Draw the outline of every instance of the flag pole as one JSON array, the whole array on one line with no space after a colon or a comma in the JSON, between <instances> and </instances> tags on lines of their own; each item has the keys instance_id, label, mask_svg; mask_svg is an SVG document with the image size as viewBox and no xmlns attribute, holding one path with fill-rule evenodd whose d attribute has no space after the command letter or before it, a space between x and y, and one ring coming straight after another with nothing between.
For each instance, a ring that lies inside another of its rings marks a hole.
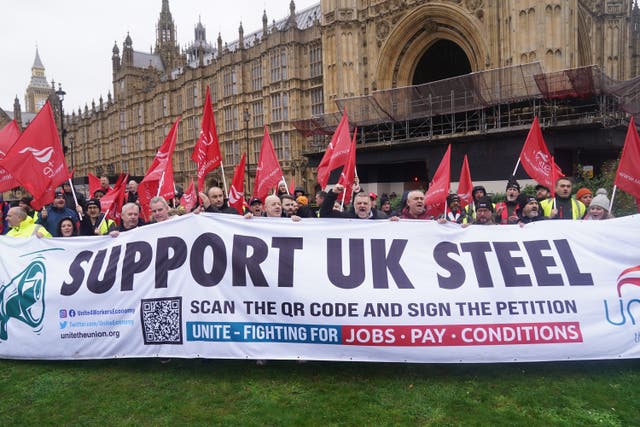
<instances>
[{"instance_id":1,"label":"flag pole","mask_svg":"<svg viewBox=\"0 0 640 427\"><path fill-rule=\"evenodd\" d=\"M224 166L222 162L220 164L222 172L223 187L226 198L228 199L228 191L225 174L224 170Z\"/></svg>"},{"instance_id":2,"label":"flag pole","mask_svg":"<svg viewBox=\"0 0 640 427\"><path fill-rule=\"evenodd\" d=\"M157 197L160 196L162 186L164 181L165 175L165 171L163 171L161 177L158 187L157 193L156 195Z\"/></svg>"},{"instance_id":3,"label":"flag pole","mask_svg":"<svg viewBox=\"0 0 640 427\"><path fill-rule=\"evenodd\" d=\"M287 195L291 195L291 193L289 191L287 183L285 178L283 174L282 177L282 178L280 182L283 182L285 185L286 190L287 194Z\"/></svg>"},{"instance_id":4,"label":"flag pole","mask_svg":"<svg viewBox=\"0 0 640 427\"><path fill-rule=\"evenodd\" d=\"M520 162L520 157L518 157L518 159L512 174L512 176L516 177L515 176L515 175L519 166Z\"/></svg>"},{"instance_id":5,"label":"flag pole","mask_svg":"<svg viewBox=\"0 0 640 427\"><path fill-rule=\"evenodd\" d=\"M109 215L110 207L104 214L104 215L101 221L98 225L98 226L94 228L94 230L97 229L99 230L102 225L106 220L107 218L108 213Z\"/></svg>"},{"instance_id":6,"label":"flag pole","mask_svg":"<svg viewBox=\"0 0 640 427\"><path fill-rule=\"evenodd\" d=\"M79 205L75 191L71 178L68 178L68 180L70 187L72 191L73 198L77 208ZM80 220L84 219L81 213L78 213Z\"/></svg>"},{"instance_id":7,"label":"flag pole","mask_svg":"<svg viewBox=\"0 0 640 427\"><path fill-rule=\"evenodd\" d=\"M613 205L616 193L617 185L614 185L612 192L612 196L610 202L609 208L609 212L610 214L613 206Z\"/></svg>"}]
</instances>

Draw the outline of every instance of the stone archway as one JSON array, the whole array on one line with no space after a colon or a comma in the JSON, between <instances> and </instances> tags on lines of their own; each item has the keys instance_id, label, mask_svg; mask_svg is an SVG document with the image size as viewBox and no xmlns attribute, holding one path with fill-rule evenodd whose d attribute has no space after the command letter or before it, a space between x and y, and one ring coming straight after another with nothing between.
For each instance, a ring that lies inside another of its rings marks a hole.
<instances>
[{"instance_id":1,"label":"stone archway","mask_svg":"<svg viewBox=\"0 0 640 427\"><path fill-rule=\"evenodd\" d=\"M469 64L471 72L487 68L485 62L488 57L488 48L474 17L456 5L448 4L427 4L412 11L397 23L381 47L376 67L375 86L378 90L412 85L414 75L424 55L428 52L429 48L444 40L455 44L465 55Z\"/></svg>"},{"instance_id":2,"label":"stone archway","mask_svg":"<svg viewBox=\"0 0 640 427\"><path fill-rule=\"evenodd\" d=\"M454 42L444 39L436 41L427 49L418 62L412 77L411 85L418 85L448 78L467 74L471 73L471 65L464 51Z\"/></svg>"}]
</instances>

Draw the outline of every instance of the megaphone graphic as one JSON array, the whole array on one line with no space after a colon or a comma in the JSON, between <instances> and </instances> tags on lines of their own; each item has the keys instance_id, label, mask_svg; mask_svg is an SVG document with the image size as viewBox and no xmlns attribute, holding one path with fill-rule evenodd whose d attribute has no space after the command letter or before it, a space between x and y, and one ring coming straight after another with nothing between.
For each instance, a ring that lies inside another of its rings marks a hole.
<instances>
[{"instance_id":1,"label":"megaphone graphic","mask_svg":"<svg viewBox=\"0 0 640 427\"><path fill-rule=\"evenodd\" d=\"M6 285L0 288L0 339L5 341L8 337L7 328L7 324L10 318L16 318L28 325L34 328L38 327L43 321L45 308L44 301L44 290L46 279L46 270L44 264L38 260L34 260L26 269L16 276Z\"/></svg>"}]
</instances>

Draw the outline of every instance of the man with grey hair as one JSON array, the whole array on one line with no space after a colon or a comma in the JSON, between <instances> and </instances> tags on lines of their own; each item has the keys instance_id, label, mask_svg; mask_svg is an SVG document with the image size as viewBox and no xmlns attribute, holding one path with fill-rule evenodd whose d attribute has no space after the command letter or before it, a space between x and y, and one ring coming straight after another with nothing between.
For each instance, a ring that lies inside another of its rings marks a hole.
<instances>
[{"instance_id":1,"label":"man with grey hair","mask_svg":"<svg viewBox=\"0 0 640 427\"><path fill-rule=\"evenodd\" d=\"M171 218L169 212L169 206L167 202L164 198L160 196L155 196L150 201L150 209L152 217L155 222L162 222L167 220Z\"/></svg>"},{"instance_id":2,"label":"man with grey hair","mask_svg":"<svg viewBox=\"0 0 640 427\"><path fill-rule=\"evenodd\" d=\"M424 204L425 196L423 192L419 190L413 190L408 193L407 196L406 206L402 210L400 217L403 219L408 219L431 220L434 218L427 213L426 205Z\"/></svg>"},{"instance_id":3,"label":"man with grey hair","mask_svg":"<svg viewBox=\"0 0 640 427\"><path fill-rule=\"evenodd\" d=\"M6 235L9 236L27 238L33 236L40 238L45 237L51 237L51 235L43 226L34 223L33 218L27 215L26 211L20 207L13 207L8 210L7 217L7 222L10 229Z\"/></svg>"},{"instance_id":4,"label":"man with grey hair","mask_svg":"<svg viewBox=\"0 0 640 427\"><path fill-rule=\"evenodd\" d=\"M341 218L372 219L387 219L386 214L373 208L371 199L368 193L364 192L356 192L353 201L353 208L345 212L342 212L334 209L334 204L337 200L344 190L344 186L340 184L336 184L333 189L328 192L327 196L324 200L320 210L320 217Z\"/></svg>"},{"instance_id":5,"label":"man with grey hair","mask_svg":"<svg viewBox=\"0 0 640 427\"><path fill-rule=\"evenodd\" d=\"M121 216L121 222L118 230L113 231L108 234L111 236L116 237L122 232L128 231L137 227L145 225L144 220L140 216L140 210L139 206L135 203L127 203L122 207Z\"/></svg>"}]
</instances>

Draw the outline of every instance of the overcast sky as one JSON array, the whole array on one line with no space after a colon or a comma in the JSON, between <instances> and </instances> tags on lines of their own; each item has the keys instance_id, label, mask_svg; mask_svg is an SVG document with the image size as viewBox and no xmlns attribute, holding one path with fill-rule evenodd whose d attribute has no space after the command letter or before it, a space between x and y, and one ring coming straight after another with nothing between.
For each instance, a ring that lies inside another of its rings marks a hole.
<instances>
[{"instance_id":1,"label":"overcast sky","mask_svg":"<svg viewBox=\"0 0 640 427\"><path fill-rule=\"evenodd\" d=\"M0 87L0 107L12 111L14 99L17 95L24 112L24 94L29 83L37 45L47 80L59 82L67 93L64 103L65 110L82 108L101 95L106 99L107 92L112 90L112 72L111 61L112 49L115 41L122 52L122 44L128 31L132 39L134 50L148 52L151 46L155 46L155 31L163 0L115 0L105 1L83 0L0 0L0 54L1 62ZM222 36L223 43L237 40L239 23L243 24L245 35L261 29L263 11L266 10L269 22L288 17L290 0L170 0L169 5L177 30L178 43L182 48L194 39L194 28L199 18L207 30L207 38L214 46L219 32ZM300 11L317 4L320 0L295 0L296 10Z\"/></svg>"}]
</instances>

